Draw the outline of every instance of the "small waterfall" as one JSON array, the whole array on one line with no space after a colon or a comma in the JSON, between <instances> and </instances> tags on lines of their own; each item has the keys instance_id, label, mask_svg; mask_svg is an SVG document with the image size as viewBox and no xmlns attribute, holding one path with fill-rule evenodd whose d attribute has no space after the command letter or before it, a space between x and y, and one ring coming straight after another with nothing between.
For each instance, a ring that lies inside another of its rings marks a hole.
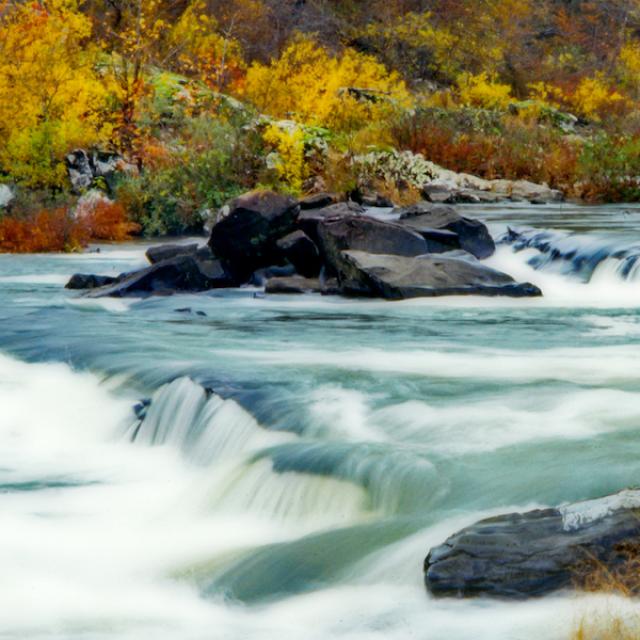
<instances>
[{"instance_id":1,"label":"small waterfall","mask_svg":"<svg viewBox=\"0 0 640 640\"><path fill-rule=\"evenodd\" d=\"M180 449L191 462L205 466L216 460L232 458L248 451L254 451L292 437L287 434L267 431L260 426L254 417L233 400L226 400L213 392L209 392L189 378L183 377L163 386L155 392L132 431L132 439L138 443L150 445L170 445Z\"/></svg>"},{"instance_id":2,"label":"small waterfall","mask_svg":"<svg viewBox=\"0 0 640 640\"><path fill-rule=\"evenodd\" d=\"M618 239L564 233L559 231L530 229L520 230L510 229L498 239L498 244L509 245L516 253L533 250L533 255L527 259L528 265L537 270L547 270L576 278L586 283L607 278L613 278L619 281L633 282L640 279L640 244L624 242Z\"/></svg>"}]
</instances>

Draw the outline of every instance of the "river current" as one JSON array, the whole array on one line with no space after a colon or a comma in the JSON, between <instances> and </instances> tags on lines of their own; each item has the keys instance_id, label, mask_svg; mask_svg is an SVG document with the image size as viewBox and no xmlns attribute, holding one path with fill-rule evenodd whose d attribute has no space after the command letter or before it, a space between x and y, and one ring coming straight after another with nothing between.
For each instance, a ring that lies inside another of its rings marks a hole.
<instances>
[{"instance_id":1,"label":"river current","mask_svg":"<svg viewBox=\"0 0 640 640\"><path fill-rule=\"evenodd\" d=\"M0 639L139 640L297 640L302 639L561 640L593 606L632 606L574 594L521 603L433 600L425 591L421 566L429 549L459 529L486 516L594 498L640 483L640 207L578 207L570 204L539 207L518 205L466 208L468 214L486 220L495 236L508 238L489 263L541 287L546 297L532 300L453 298L395 303L306 296L263 297L255 288L141 300L88 300L62 288L72 272L115 274L144 265L145 244L108 246L81 255L0 255Z\"/></svg>"}]
</instances>

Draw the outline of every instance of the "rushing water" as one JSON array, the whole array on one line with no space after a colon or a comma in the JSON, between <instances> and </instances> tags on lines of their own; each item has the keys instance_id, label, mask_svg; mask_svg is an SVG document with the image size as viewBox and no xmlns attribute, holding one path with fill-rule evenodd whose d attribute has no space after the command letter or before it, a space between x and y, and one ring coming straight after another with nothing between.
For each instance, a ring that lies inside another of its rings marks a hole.
<instances>
[{"instance_id":1,"label":"rushing water","mask_svg":"<svg viewBox=\"0 0 640 640\"><path fill-rule=\"evenodd\" d=\"M144 264L143 245L103 247L101 252L66 256L0 256L0 639L254 639L262 640L412 638L435 640L564 638L592 599L572 595L519 604L432 600L423 587L422 562L430 547L462 527L487 515L595 497L640 484L640 258L640 209L514 206L469 208L512 243L501 245L491 264L539 285L547 295L541 300L451 298L390 303L312 297L262 297L250 289L147 300L86 300L62 288L73 271L113 274Z\"/></svg>"}]
</instances>

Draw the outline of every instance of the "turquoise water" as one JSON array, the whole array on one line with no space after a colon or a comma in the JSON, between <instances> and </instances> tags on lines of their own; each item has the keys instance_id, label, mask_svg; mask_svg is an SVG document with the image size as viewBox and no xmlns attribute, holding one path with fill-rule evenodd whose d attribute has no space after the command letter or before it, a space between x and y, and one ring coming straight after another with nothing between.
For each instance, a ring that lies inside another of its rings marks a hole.
<instances>
[{"instance_id":1,"label":"turquoise water","mask_svg":"<svg viewBox=\"0 0 640 640\"><path fill-rule=\"evenodd\" d=\"M421 566L428 549L462 527L486 515L601 496L638 483L640 461L640 280L633 268L640 239L638 207L470 207L469 214L484 218L498 237L510 227L524 234L522 245L501 246L490 263L543 288L543 300L447 299L393 303L314 297L264 297L254 289L145 300L86 300L62 287L73 271L115 274L144 264L144 244L101 247L101 252L67 256L0 256L0 564L0 638L260 638L390 638L461 639L563 638L592 600L570 594L530 603L435 601L426 596Z\"/></svg>"}]
</instances>

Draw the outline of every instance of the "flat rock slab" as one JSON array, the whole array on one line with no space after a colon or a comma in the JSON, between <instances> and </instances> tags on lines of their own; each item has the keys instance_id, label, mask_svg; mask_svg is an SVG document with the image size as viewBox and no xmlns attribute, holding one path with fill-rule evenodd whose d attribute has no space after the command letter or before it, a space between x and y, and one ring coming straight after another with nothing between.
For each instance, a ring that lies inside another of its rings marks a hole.
<instances>
[{"instance_id":1,"label":"flat rock slab","mask_svg":"<svg viewBox=\"0 0 640 640\"><path fill-rule=\"evenodd\" d=\"M542 295L541 290L529 283L516 283L511 276L487 267L476 261L439 255L423 255L412 257L393 255L372 254L361 251L343 251L339 279L343 292L349 295L361 295L395 300L420 297L432 297L450 295L468 295L530 297Z\"/></svg>"},{"instance_id":2,"label":"flat rock slab","mask_svg":"<svg viewBox=\"0 0 640 640\"><path fill-rule=\"evenodd\" d=\"M483 520L453 535L443 544L430 550L424 565L426 587L433 595L441 597L495 597L509 599L523 599L542 596L558 590L581 586L599 570L614 573L629 560L624 545L637 544L640 533L640 490L626 490L608 497L557 508L510 514Z\"/></svg>"}]
</instances>

